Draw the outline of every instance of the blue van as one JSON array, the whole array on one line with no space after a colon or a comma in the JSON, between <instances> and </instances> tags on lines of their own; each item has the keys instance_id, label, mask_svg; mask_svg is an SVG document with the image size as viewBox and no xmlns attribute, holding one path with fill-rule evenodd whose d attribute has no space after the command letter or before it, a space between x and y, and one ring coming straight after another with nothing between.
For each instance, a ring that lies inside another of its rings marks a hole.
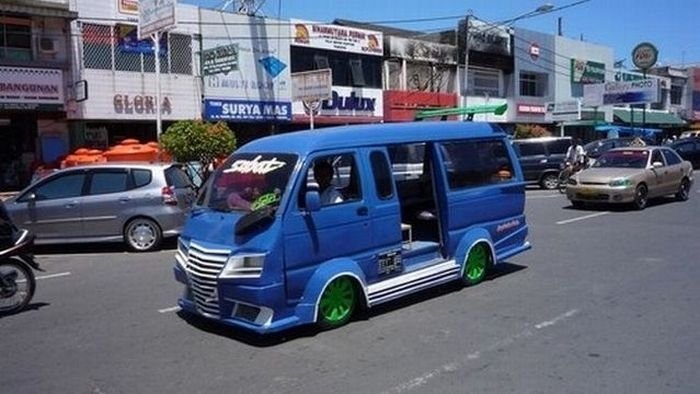
<instances>
[{"instance_id":1,"label":"blue van","mask_svg":"<svg viewBox=\"0 0 700 394\"><path fill-rule=\"evenodd\" d=\"M493 124L464 122L419 122L339 127L284 134L258 139L237 150L208 178L179 239L174 270L176 279L186 286L178 305L185 311L262 334L313 322L326 329L346 324L355 310L374 306L446 282L460 280L466 285L477 285L493 265L530 248L526 238L528 230L524 214L525 186L519 161L504 132Z\"/></svg>"}]
</instances>

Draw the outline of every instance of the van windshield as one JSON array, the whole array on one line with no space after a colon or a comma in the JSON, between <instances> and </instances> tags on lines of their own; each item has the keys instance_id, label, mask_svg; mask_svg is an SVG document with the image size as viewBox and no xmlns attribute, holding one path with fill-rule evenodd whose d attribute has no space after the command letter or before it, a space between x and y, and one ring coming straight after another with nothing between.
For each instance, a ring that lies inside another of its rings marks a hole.
<instances>
[{"instance_id":1,"label":"van windshield","mask_svg":"<svg viewBox=\"0 0 700 394\"><path fill-rule=\"evenodd\" d=\"M224 211L237 211L250 212L268 206L276 206L282 198L292 172L297 161L297 156L292 154L268 153L236 153L230 157L212 174L212 178L208 184L205 197L202 205L215 210Z\"/></svg>"}]
</instances>

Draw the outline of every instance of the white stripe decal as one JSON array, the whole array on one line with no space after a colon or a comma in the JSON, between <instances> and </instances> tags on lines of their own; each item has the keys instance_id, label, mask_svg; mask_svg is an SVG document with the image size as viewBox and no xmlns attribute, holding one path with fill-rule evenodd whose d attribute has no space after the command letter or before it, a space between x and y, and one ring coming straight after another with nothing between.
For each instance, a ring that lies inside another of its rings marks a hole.
<instances>
[{"instance_id":1,"label":"white stripe decal","mask_svg":"<svg viewBox=\"0 0 700 394\"><path fill-rule=\"evenodd\" d=\"M572 223L578 221L601 216L611 213L610 211L604 211L606 212L601 212L583 216L570 219L557 222L555 223L559 225L560 225Z\"/></svg>"},{"instance_id":2,"label":"white stripe decal","mask_svg":"<svg viewBox=\"0 0 700 394\"><path fill-rule=\"evenodd\" d=\"M437 275L443 272L446 272L459 266L455 265L455 260L450 260L439 264L431 266L418 270L390 279L368 286L367 292L370 297L374 293L376 293L406 283L412 282L420 279Z\"/></svg>"}]
</instances>

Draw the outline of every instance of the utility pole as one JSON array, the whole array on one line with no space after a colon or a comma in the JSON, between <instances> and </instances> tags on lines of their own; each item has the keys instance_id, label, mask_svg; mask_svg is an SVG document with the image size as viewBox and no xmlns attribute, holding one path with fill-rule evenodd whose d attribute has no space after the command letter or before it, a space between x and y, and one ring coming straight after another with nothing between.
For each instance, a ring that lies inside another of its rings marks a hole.
<instances>
[{"instance_id":1,"label":"utility pole","mask_svg":"<svg viewBox=\"0 0 700 394\"><path fill-rule=\"evenodd\" d=\"M462 92L463 94L462 107L466 109L468 102L468 93L469 53L470 29L470 20L472 15L468 14L465 19L465 30L464 34L465 38L464 59L465 61L463 78L462 83ZM463 121L467 119L467 115L465 114L462 119Z\"/></svg>"}]
</instances>

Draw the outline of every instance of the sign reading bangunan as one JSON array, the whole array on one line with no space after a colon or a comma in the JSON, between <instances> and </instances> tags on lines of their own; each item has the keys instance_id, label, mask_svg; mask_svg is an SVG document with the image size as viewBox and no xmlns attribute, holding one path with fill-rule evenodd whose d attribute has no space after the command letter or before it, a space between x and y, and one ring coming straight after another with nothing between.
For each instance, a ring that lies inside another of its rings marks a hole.
<instances>
[{"instance_id":1,"label":"sign reading bangunan","mask_svg":"<svg viewBox=\"0 0 700 394\"><path fill-rule=\"evenodd\" d=\"M60 105L64 105L63 75L61 70L53 69L14 67L4 67L0 66L0 105L7 104L17 104L22 105L24 109L29 106L47 104Z\"/></svg>"}]
</instances>

